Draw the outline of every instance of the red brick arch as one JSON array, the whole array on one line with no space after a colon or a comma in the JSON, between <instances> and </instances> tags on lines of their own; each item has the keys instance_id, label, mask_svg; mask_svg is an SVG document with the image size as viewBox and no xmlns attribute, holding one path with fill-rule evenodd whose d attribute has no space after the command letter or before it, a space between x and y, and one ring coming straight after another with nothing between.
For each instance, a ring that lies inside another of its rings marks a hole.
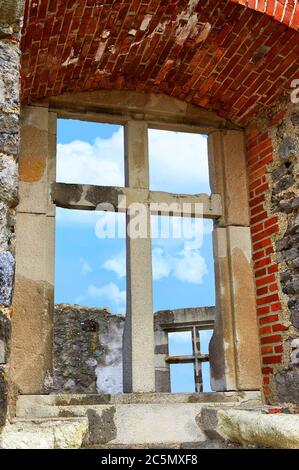
<instances>
[{"instance_id":1,"label":"red brick arch","mask_svg":"<svg viewBox=\"0 0 299 470\"><path fill-rule=\"evenodd\" d=\"M278 0L145 0L42 0L26 1L22 41L22 102L26 104L67 92L72 92L111 88L164 93L212 111L238 124L245 125L261 108L270 108L280 95L289 93L291 80L298 78L299 36L297 29L299 1L295 0L282 1Z\"/></svg>"},{"instance_id":2,"label":"red brick arch","mask_svg":"<svg viewBox=\"0 0 299 470\"><path fill-rule=\"evenodd\" d=\"M288 26L293 29L298 30L299 26L299 2L296 0L231 0L231 1L255 10L261 13L268 15L272 17L276 20Z\"/></svg>"}]
</instances>

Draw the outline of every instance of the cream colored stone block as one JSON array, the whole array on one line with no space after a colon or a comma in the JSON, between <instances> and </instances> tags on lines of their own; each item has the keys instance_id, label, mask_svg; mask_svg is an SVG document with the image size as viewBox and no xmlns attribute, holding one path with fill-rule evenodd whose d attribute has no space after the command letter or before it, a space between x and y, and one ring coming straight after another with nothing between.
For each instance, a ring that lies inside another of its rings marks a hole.
<instances>
[{"instance_id":1,"label":"cream colored stone block","mask_svg":"<svg viewBox=\"0 0 299 470\"><path fill-rule=\"evenodd\" d=\"M11 380L21 393L41 393L48 390L51 384L52 368L52 352L53 342L52 333L53 323L54 269L54 241L55 219L42 214L18 213L16 228L16 279L13 300L14 315L12 321L11 373Z\"/></svg>"},{"instance_id":2,"label":"cream colored stone block","mask_svg":"<svg viewBox=\"0 0 299 470\"><path fill-rule=\"evenodd\" d=\"M251 263L251 250L250 229L246 227L230 227L226 228L215 228L214 233L214 251L216 284L218 287L216 293L216 318L213 336L210 345L211 382L213 390L257 390L261 387L260 374L260 362L255 300L253 277Z\"/></svg>"},{"instance_id":3,"label":"cream colored stone block","mask_svg":"<svg viewBox=\"0 0 299 470\"><path fill-rule=\"evenodd\" d=\"M149 173L148 150L148 137L147 124L144 122L132 121L128 121L125 127L125 154L126 176L126 186L130 186L132 188L149 188Z\"/></svg>"},{"instance_id":4,"label":"cream colored stone block","mask_svg":"<svg viewBox=\"0 0 299 470\"><path fill-rule=\"evenodd\" d=\"M220 194L222 199L223 215L220 221L220 225L230 225L249 226L250 221L249 216L248 191L246 165L244 143L244 135L243 131L229 130L231 131L217 131L210 134L208 140L209 165L210 173L210 181L212 192Z\"/></svg>"},{"instance_id":5,"label":"cream colored stone block","mask_svg":"<svg viewBox=\"0 0 299 470\"><path fill-rule=\"evenodd\" d=\"M19 173L20 177L19 190L19 204L17 210L19 212L46 213L54 214L53 205L50 198L50 184L55 181L56 165L56 114L47 112L49 108L28 106L22 109L21 118L21 139L19 163Z\"/></svg>"},{"instance_id":6,"label":"cream colored stone block","mask_svg":"<svg viewBox=\"0 0 299 470\"><path fill-rule=\"evenodd\" d=\"M291 449L299 449L299 416L292 414L264 414L256 412L240 410L218 410L218 420L217 431L224 439L239 443L243 445L253 445L262 448Z\"/></svg>"},{"instance_id":7,"label":"cream colored stone block","mask_svg":"<svg viewBox=\"0 0 299 470\"><path fill-rule=\"evenodd\" d=\"M78 419L45 420L25 421L20 420L11 424L7 423L0 434L0 449L79 449L82 445L83 439L87 432L88 428L88 423L87 419Z\"/></svg>"},{"instance_id":8,"label":"cream colored stone block","mask_svg":"<svg viewBox=\"0 0 299 470\"><path fill-rule=\"evenodd\" d=\"M229 256L228 247L227 232L226 228L216 228L213 232L213 244L215 271L216 297L216 312L213 335L209 347L210 360L211 382L212 390L220 391L225 390L237 390L235 359L235 348L233 330L233 303L230 280L231 275L228 257Z\"/></svg>"},{"instance_id":9,"label":"cream colored stone block","mask_svg":"<svg viewBox=\"0 0 299 470\"><path fill-rule=\"evenodd\" d=\"M233 326L236 360L236 373L238 390L248 390L259 389L261 385L260 375L261 365L259 350L258 327L256 317L256 311L255 290L253 274L251 263L251 242L250 229L246 227L228 227L228 238L230 255L231 283L233 307Z\"/></svg>"},{"instance_id":10,"label":"cream colored stone block","mask_svg":"<svg viewBox=\"0 0 299 470\"><path fill-rule=\"evenodd\" d=\"M18 213L16 227L16 273L28 279L35 281L45 281L54 284L54 260L55 220L53 217L42 214Z\"/></svg>"},{"instance_id":11,"label":"cream colored stone block","mask_svg":"<svg viewBox=\"0 0 299 470\"><path fill-rule=\"evenodd\" d=\"M21 393L28 394L47 393L52 385L52 375L53 319L53 286L43 281L33 281L19 275L16 275L15 289L13 303L14 315L12 321L12 336L10 370L10 375L11 381L16 389Z\"/></svg>"}]
</instances>

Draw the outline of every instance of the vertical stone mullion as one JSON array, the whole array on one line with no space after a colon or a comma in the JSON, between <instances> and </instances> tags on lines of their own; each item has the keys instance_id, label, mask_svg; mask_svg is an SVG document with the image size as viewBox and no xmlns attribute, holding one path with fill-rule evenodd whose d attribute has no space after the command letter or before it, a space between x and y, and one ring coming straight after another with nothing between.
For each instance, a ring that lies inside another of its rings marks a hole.
<instances>
[{"instance_id":1,"label":"vertical stone mullion","mask_svg":"<svg viewBox=\"0 0 299 470\"><path fill-rule=\"evenodd\" d=\"M213 238L216 287L216 299L217 313L213 335L210 345L211 382L213 390L254 390L260 388L260 363L256 314L256 307L253 278L249 216L248 192L244 145L244 136L242 131L216 131L209 136L209 157L210 175L212 192L220 194L222 199L223 215L215 224Z\"/></svg>"},{"instance_id":2,"label":"vertical stone mullion","mask_svg":"<svg viewBox=\"0 0 299 470\"><path fill-rule=\"evenodd\" d=\"M152 273L150 227L150 214L149 207L145 207L145 213L147 234L145 238L132 238L127 233L127 307L124 337L124 376L123 380L124 386L124 392L155 392L154 349L154 323L152 303ZM149 188L149 177L147 125L145 122L130 121L126 124L125 133L125 151L126 185L136 189ZM126 219L127 227L131 225L134 215L128 208Z\"/></svg>"},{"instance_id":3,"label":"vertical stone mullion","mask_svg":"<svg viewBox=\"0 0 299 470\"><path fill-rule=\"evenodd\" d=\"M11 376L12 382L20 393L29 394L46 393L51 389L52 372L54 275L55 207L51 203L49 188L55 177L56 131L56 116L48 112L48 108L31 106L23 109L21 121L21 147L19 167L20 179L20 201L17 211L16 231L17 235L16 254L16 284L13 302L14 308L11 363Z\"/></svg>"}]
</instances>

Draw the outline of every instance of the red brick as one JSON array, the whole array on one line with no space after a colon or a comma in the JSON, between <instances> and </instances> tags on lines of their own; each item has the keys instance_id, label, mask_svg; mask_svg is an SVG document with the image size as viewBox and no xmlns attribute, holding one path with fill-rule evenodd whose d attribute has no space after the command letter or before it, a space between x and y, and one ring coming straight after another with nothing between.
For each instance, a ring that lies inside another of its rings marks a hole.
<instances>
[{"instance_id":1,"label":"red brick","mask_svg":"<svg viewBox=\"0 0 299 470\"><path fill-rule=\"evenodd\" d=\"M274 311L278 311L282 309L282 304L279 302L271 305L271 310Z\"/></svg>"},{"instance_id":2,"label":"red brick","mask_svg":"<svg viewBox=\"0 0 299 470\"><path fill-rule=\"evenodd\" d=\"M281 342L282 340L282 336L280 335L270 335L272 336L268 336L261 338L261 342L262 344L269 343Z\"/></svg>"},{"instance_id":3,"label":"red brick","mask_svg":"<svg viewBox=\"0 0 299 470\"><path fill-rule=\"evenodd\" d=\"M275 275L273 274L274 275L270 275L257 280L256 281L256 285L259 286L266 284L268 284L274 281L275 279Z\"/></svg>"},{"instance_id":4,"label":"red brick","mask_svg":"<svg viewBox=\"0 0 299 470\"><path fill-rule=\"evenodd\" d=\"M278 364L282 363L282 356L280 355L275 355L271 356L267 356L262 359L263 364Z\"/></svg>"},{"instance_id":5,"label":"red brick","mask_svg":"<svg viewBox=\"0 0 299 470\"><path fill-rule=\"evenodd\" d=\"M261 327L259 330L259 332L260 336L266 334L268 334L272 332L272 330L270 326L263 326L265 327Z\"/></svg>"},{"instance_id":6,"label":"red brick","mask_svg":"<svg viewBox=\"0 0 299 470\"><path fill-rule=\"evenodd\" d=\"M259 323L262 325L268 323L272 323L278 320L278 315L268 315L270 316L263 317L259 319Z\"/></svg>"},{"instance_id":7,"label":"red brick","mask_svg":"<svg viewBox=\"0 0 299 470\"><path fill-rule=\"evenodd\" d=\"M272 354L273 352L273 347L271 346L263 346L265 347L261 347L261 354L263 355Z\"/></svg>"},{"instance_id":8,"label":"red brick","mask_svg":"<svg viewBox=\"0 0 299 470\"><path fill-rule=\"evenodd\" d=\"M273 368L269 367L262 367L262 373L265 374L272 374L273 372Z\"/></svg>"},{"instance_id":9,"label":"red brick","mask_svg":"<svg viewBox=\"0 0 299 470\"><path fill-rule=\"evenodd\" d=\"M257 309L257 315L263 315L269 313L270 309L270 307L268 306L263 306L265 307L261 307Z\"/></svg>"},{"instance_id":10,"label":"red brick","mask_svg":"<svg viewBox=\"0 0 299 470\"><path fill-rule=\"evenodd\" d=\"M276 324L272 326L272 330L273 332L282 331L288 330L288 327L282 324Z\"/></svg>"}]
</instances>

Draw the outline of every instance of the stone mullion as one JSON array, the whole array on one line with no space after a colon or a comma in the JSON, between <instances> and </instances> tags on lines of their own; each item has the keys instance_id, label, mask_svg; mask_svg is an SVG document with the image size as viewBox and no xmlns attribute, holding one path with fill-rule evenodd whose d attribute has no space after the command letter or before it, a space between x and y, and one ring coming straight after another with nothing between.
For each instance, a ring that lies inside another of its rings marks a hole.
<instances>
[{"instance_id":1,"label":"stone mullion","mask_svg":"<svg viewBox=\"0 0 299 470\"><path fill-rule=\"evenodd\" d=\"M133 238L127 232L127 302L126 319L124 333L124 353L123 374L124 392L155 392L154 333L154 320L152 302L152 260L150 230L150 214L149 207L146 207L146 224L147 232L145 238ZM132 188L149 190L149 181L147 125L145 122L129 121L125 128L125 153L126 185ZM126 215L127 229L130 225L134 215L129 208Z\"/></svg>"},{"instance_id":2,"label":"stone mullion","mask_svg":"<svg viewBox=\"0 0 299 470\"><path fill-rule=\"evenodd\" d=\"M21 148L19 164L20 190L20 201L17 211L16 232L17 236L16 251L16 283L13 302L14 310L12 329L11 380L22 394L46 393L51 389L52 375L54 288L54 276L55 206L51 203L49 187L55 177L56 133L56 115L48 112L48 108L30 106L22 109L21 130Z\"/></svg>"},{"instance_id":3,"label":"stone mullion","mask_svg":"<svg viewBox=\"0 0 299 470\"><path fill-rule=\"evenodd\" d=\"M254 282L252 266L251 241L249 223L249 210L246 165L244 146L244 136L242 131L217 131L209 135L209 159L211 186L212 191L221 195L223 210L223 216L215 223L213 235L216 288L216 309L217 313L213 335L210 345L211 386L215 391L233 390L255 390L260 388L260 362L256 313Z\"/></svg>"}]
</instances>

